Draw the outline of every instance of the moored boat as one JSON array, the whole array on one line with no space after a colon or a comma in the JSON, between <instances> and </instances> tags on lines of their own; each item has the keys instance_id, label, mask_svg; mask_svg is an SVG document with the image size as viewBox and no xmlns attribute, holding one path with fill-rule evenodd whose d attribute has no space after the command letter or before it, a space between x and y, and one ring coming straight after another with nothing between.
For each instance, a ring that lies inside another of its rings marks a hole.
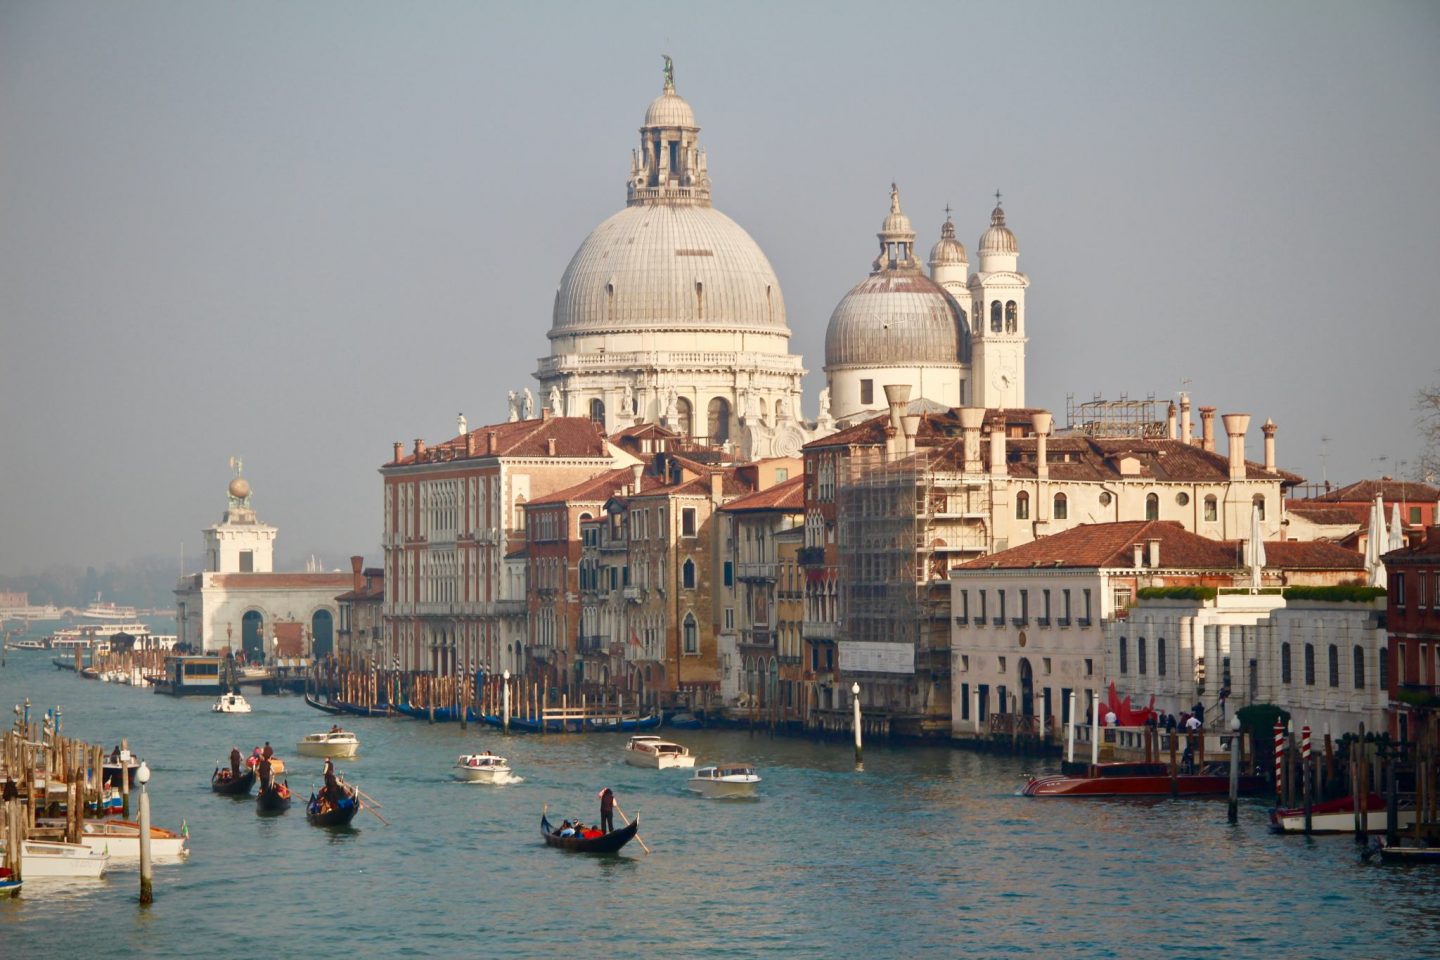
<instances>
[{"instance_id":1,"label":"moored boat","mask_svg":"<svg viewBox=\"0 0 1440 960\"><path fill-rule=\"evenodd\" d=\"M0 898L17 896L21 891L23 886L22 882L14 878L8 868L0 867Z\"/></svg>"},{"instance_id":2,"label":"moored boat","mask_svg":"<svg viewBox=\"0 0 1440 960\"><path fill-rule=\"evenodd\" d=\"M21 876L27 880L46 878L94 879L102 877L110 862L110 856L102 851L96 851L85 845L54 841L26 840L22 843Z\"/></svg>"},{"instance_id":3,"label":"moored boat","mask_svg":"<svg viewBox=\"0 0 1440 960\"><path fill-rule=\"evenodd\" d=\"M454 775L456 779L467 782L478 782L495 783L510 778L511 769L506 758L487 753L460 756L454 766Z\"/></svg>"},{"instance_id":4,"label":"moored boat","mask_svg":"<svg viewBox=\"0 0 1440 960\"><path fill-rule=\"evenodd\" d=\"M1346 796L1311 805L1311 834L1354 832L1356 819L1354 797ZM1303 833L1305 829L1305 811L1303 807L1273 809L1270 813L1271 830L1278 833ZM1364 806L1364 826L1368 832L1381 832L1387 828L1387 805L1384 797L1376 792L1367 796ZM1415 812L1412 807L1397 810L1397 823L1402 828L1414 825Z\"/></svg>"},{"instance_id":5,"label":"moored boat","mask_svg":"<svg viewBox=\"0 0 1440 960\"><path fill-rule=\"evenodd\" d=\"M351 732L332 727L331 731L309 734L303 737L297 745L297 752L302 756L348 758L356 756L359 746L358 737Z\"/></svg>"},{"instance_id":6,"label":"moored boat","mask_svg":"<svg viewBox=\"0 0 1440 960\"><path fill-rule=\"evenodd\" d=\"M754 797L761 779L756 773L753 766L730 763L698 768L687 783L687 788L707 798Z\"/></svg>"},{"instance_id":7,"label":"moored boat","mask_svg":"<svg viewBox=\"0 0 1440 960\"><path fill-rule=\"evenodd\" d=\"M541 828L542 836L546 844L552 847L578 852L613 853L624 847L638 833L638 817L622 828L604 834L594 831L595 836L576 836L562 837L559 830L553 827L546 814L542 813Z\"/></svg>"},{"instance_id":8,"label":"moored boat","mask_svg":"<svg viewBox=\"0 0 1440 960\"><path fill-rule=\"evenodd\" d=\"M1060 775L1032 777L1021 790L1022 795L1034 797L1070 796L1075 797L1155 796L1227 796L1229 791L1229 769L1189 774L1177 774L1172 777L1165 762L1121 761L1090 764L1084 775ZM1242 775L1238 779L1238 791L1243 794L1255 793L1265 788L1266 782L1262 776Z\"/></svg>"},{"instance_id":9,"label":"moored boat","mask_svg":"<svg viewBox=\"0 0 1440 960\"><path fill-rule=\"evenodd\" d=\"M222 693L212 707L212 712L230 714L250 713L252 709L247 700L237 692Z\"/></svg>"},{"instance_id":10,"label":"moored boat","mask_svg":"<svg viewBox=\"0 0 1440 960\"><path fill-rule=\"evenodd\" d=\"M630 737L625 749L625 761L628 765L655 769L688 768L695 767L695 758L688 749L680 745L652 735L638 735Z\"/></svg>"},{"instance_id":11,"label":"moored boat","mask_svg":"<svg viewBox=\"0 0 1440 960\"><path fill-rule=\"evenodd\" d=\"M140 857L140 826L138 822L121 820L85 821L79 842L92 849L108 853L113 859L134 859ZM151 826L151 855L157 858L179 858L189 855L187 834Z\"/></svg>"}]
</instances>

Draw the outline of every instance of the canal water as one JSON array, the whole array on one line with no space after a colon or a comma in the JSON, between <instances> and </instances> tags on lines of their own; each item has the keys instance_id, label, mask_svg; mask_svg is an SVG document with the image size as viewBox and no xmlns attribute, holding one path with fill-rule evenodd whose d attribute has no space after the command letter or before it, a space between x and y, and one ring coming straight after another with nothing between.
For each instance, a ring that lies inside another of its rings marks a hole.
<instances>
[{"instance_id":1,"label":"canal water","mask_svg":"<svg viewBox=\"0 0 1440 960\"><path fill-rule=\"evenodd\" d=\"M1023 773L1046 764L948 749L868 745L863 773L854 771L851 745L727 732L676 732L703 761L751 761L764 778L758 800L707 801L686 793L682 771L642 771L622 763L620 735L534 736L394 719L346 719L361 739L360 758L339 762L342 773L381 803L387 824L363 812L354 830L335 832L309 827L298 804L282 817L258 818L252 802L212 795L208 776L234 745L245 751L268 740L290 764L289 784L302 798L318 782L321 761L294 756L296 740L332 722L296 697L252 697L252 715L215 715L204 698L174 699L56 671L47 652L9 652L0 676L0 705L62 706L64 733L110 747L123 736L153 766L152 807L156 825L189 828L193 852L187 862L156 866L154 906L139 908L137 869L122 865L90 885L28 883L21 899L0 902L0 954L10 957L163 957L351 954L366 957L749 957L1221 957L1440 957L1440 870L1361 863L1349 838L1275 838L1267 834L1262 801L1243 802L1239 827L1227 825L1224 801L1039 801L1014 795ZM624 813L639 816L649 855L636 842L612 857L567 854L542 845L539 814L598 820L597 790L612 785ZM457 755L486 749L508 756L522 782L498 786L453 783L448 773Z\"/></svg>"}]
</instances>

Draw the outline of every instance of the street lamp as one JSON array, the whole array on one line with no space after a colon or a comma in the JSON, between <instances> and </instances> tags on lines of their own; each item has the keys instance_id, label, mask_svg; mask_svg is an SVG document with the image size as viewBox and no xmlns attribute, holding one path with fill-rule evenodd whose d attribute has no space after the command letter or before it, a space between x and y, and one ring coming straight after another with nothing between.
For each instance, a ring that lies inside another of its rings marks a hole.
<instances>
[{"instance_id":1,"label":"street lamp","mask_svg":"<svg viewBox=\"0 0 1440 960\"><path fill-rule=\"evenodd\" d=\"M1231 757L1229 790L1228 819L1230 823L1236 823L1238 819L1238 787L1241 735L1240 737L1241 723L1238 715L1231 714L1229 726L1231 731L1230 744Z\"/></svg>"},{"instance_id":2,"label":"street lamp","mask_svg":"<svg viewBox=\"0 0 1440 960\"><path fill-rule=\"evenodd\" d=\"M139 829L140 875L140 903L148 904L153 903L152 876L150 811L147 786L151 776L151 770L143 759L135 773L135 780L140 786ZM123 766L121 776L125 776Z\"/></svg>"},{"instance_id":3,"label":"street lamp","mask_svg":"<svg viewBox=\"0 0 1440 960\"><path fill-rule=\"evenodd\" d=\"M853 719L855 750L855 762L858 769L863 769L862 736L861 723L860 685L854 681L851 688L853 703Z\"/></svg>"},{"instance_id":4,"label":"street lamp","mask_svg":"<svg viewBox=\"0 0 1440 960\"><path fill-rule=\"evenodd\" d=\"M502 674L503 678L502 697L502 729L508 733L510 717L510 692L509 683L511 675L509 670L505 669Z\"/></svg>"}]
</instances>

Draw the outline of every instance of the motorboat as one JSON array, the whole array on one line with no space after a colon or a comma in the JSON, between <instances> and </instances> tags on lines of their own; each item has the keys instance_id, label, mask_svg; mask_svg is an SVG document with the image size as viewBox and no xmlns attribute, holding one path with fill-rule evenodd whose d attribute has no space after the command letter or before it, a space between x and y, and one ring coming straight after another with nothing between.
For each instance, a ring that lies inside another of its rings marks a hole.
<instances>
[{"instance_id":1,"label":"motorboat","mask_svg":"<svg viewBox=\"0 0 1440 960\"><path fill-rule=\"evenodd\" d=\"M250 704L241 694L234 692L221 694L212 707L212 712L232 714L250 713L252 709Z\"/></svg>"},{"instance_id":2,"label":"motorboat","mask_svg":"<svg viewBox=\"0 0 1440 960\"><path fill-rule=\"evenodd\" d=\"M111 858L106 852L94 850L83 844L75 844L56 841L24 840L22 844L21 875L26 881L44 878L69 878L94 879L103 877Z\"/></svg>"},{"instance_id":3,"label":"motorboat","mask_svg":"<svg viewBox=\"0 0 1440 960\"><path fill-rule=\"evenodd\" d=\"M1356 817L1353 796L1348 795L1328 801L1311 804L1311 834L1354 832ZM1271 830L1278 833L1305 833L1305 811L1303 807L1273 809L1270 814ZM1364 821L1367 832L1384 832L1387 828L1387 805L1384 797L1377 793L1369 793L1364 804ZM1413 826L1416 812L1412 807L1397 810L1397 824L1402 828Z\"/></svg>"},{"instance_id":4,"label":"motorboat","mask_svg":"<svg viewBox=\"0 0 1440 960\"><path fill-rule=\"evenodd\" d=\"M358 738L354 733L336 728L329 731L309 734L303 737L297 744L297 751L301 756L342 758L350 758L357 755L359 744Z\"/></svg>"},{"instance_id":5,"label":"motorboat","mask_svg":"<svg viewBox=\"0 0 1440 960\"><path fill-rule=\"evenodd\" d=\"M708 798L754 797L762 778L756 774L753 766L733 763L708 766L697 769L687 783L688 789Z\"/></svg>"},{"instance_id":6,"label":"motorboat","mask_svg":"<svg viewBox=\"0 0 1440 960\"><path fill-rule=\"evenodd\" d=\"M506 758L487 753L460 756L454 766L454 775L456 779L467 782L476 782L495 783L508 779L511 774L511 769Z\"/></svg>"},{"instance_id":7,"label":"motorboat","mask_svg":"<svg viewBox=\"0 0 1440 960\"><path fill-rule=\"evenodd\" d=\"M1198 773L1179 773L1172 775L1167 764L1162 762L1121 761L1089 764L1084 774L1031 777L1020 792L1023 796L1038 797L1068 796L1073 797L1159 796L1227 796L1229 791L1228 764L1222 764L1226 769L1214 767ZM1263 776L1243 774L1238 777L1238 792L1244 794L1255 793L1267 787Z\"/></svg>"},{"instance_id":8,"label":"motorboat","mask_svg":"<svg viewBox=\"0 0 1440 960\"><path fill-rule=\"evenodd\" d=\"M140 855L140 826L138 822L123 820L85 821L79 842L92 849L107 853L114 859L137 859ZM150 830L151 836L151 855L156 858L179 858L188 856L188 830L177 832L153 826Z\"/></svg>"},{"instance_id":9,"label":"motorboat","mask_svg":"<svg viewBox=\"0 0 1440 960\"><path fill-rule=\"evenodd\" d=\"M10 641L7 645L9 649L18 650L43 650L48 648L48 645L44 639L32 638Z\"/></svg>"},{"instance_id":10,"label":"motorboat","mask_svg":"<svg viewBox=\"0 0 1440 960\"><path fill-rule=\"evenodd\" d=\"M695 758L684 746L649 735L638 735L630 738L625 748L625 762L633 766L657 769L682 768L692 768L695 764Z\"/></svg>"}]
</instances>

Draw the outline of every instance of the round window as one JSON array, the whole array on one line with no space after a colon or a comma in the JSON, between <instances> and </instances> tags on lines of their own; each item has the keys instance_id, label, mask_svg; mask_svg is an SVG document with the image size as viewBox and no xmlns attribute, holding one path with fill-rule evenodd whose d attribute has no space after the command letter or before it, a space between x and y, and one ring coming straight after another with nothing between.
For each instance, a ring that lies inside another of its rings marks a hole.
<instances>
[{"instance_id":1,"label":"round window","mask_svg":"<svg viewBox=\"0 0 1440 960\"><path fill-rule=\"evenodd\" d=\"M1188 493L1182 491L1176 494L1176 503L1182 507L1187 505L1190 501L1190 497Z\"/></svg>"},{"instance_id":2,"label":"round window","mask_svg":"<svg viewBox=\"0 0 1440 960\"><path fill-rule=\"evenodd\" d=\"M1112 496L1110 492L1106 491L1102 491L1099 495L1099 502L1101 506L1108 506L1112 501Z\"/></svg>"}]
</instances>

